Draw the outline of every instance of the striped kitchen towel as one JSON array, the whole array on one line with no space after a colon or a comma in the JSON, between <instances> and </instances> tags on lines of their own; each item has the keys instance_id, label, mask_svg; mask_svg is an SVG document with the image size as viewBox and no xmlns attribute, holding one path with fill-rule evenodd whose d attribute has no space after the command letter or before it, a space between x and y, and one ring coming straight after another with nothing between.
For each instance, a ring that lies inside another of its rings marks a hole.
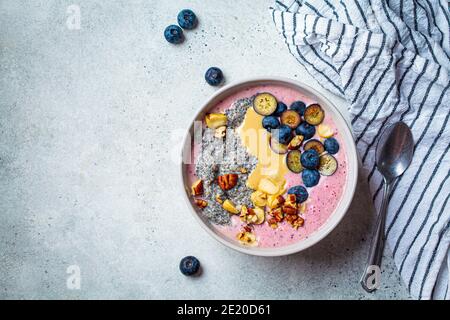
<instances>
[{"instance_id":1,"label":"striped kitchen towel","mask_svg":"<svg viewBox=\"0 0 450 320\"><path fill-rule=\"evenodd\" d=\"M376 208L380 206L382 190L382 178L375 168L374 154L377 138L385 127L397 121L404 121L411 128L415 142L415 152L412 164L404 175L400 177L391 196L386 227L387 242L399 271L413 298L424 299L449 299L450 241L450 178L450 95L449 91L450 49L450 18L448 1L442 0L279 0L271 9L271 15L290 52L323 87L348 101L357 147L370 187Z\"/></svg>"}]
</instances>

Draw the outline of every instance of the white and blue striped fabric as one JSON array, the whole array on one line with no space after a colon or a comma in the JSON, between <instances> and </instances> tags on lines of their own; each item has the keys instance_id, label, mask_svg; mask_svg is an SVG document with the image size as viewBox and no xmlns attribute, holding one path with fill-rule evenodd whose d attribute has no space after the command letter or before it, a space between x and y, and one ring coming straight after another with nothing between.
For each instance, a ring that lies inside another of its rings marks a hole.
<instances>
[{"instance_id":1,"label":"white and blue striped fabric","mask_svg":"<svg viewBox=\"0 0 450 320\"><path fill-rule=\"evenodd\" d=\"M290 52L323 87L348 101L357 146L377 210L380 205L382 185L382 178L375 168L374 154L377 138L385 127L397 121L404 121L412 130L415 142L415 152L412 164L405 174L399 179L391 196L386 227L387 241L401 275L412 297L419 299L449 299L450 241L450 152L450 95L449 91L450 49L450 18L448 1L442 0L279 0L271 9L271 15Z\"/></svg>"}]
</instances>

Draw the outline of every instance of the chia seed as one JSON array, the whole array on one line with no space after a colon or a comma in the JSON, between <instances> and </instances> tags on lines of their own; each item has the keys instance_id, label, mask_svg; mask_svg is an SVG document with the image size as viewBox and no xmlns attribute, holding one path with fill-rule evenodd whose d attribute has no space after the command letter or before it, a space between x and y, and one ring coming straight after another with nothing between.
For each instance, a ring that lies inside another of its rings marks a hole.
<instances>
[{"instance_id":1,"label":"chia seed","mask_svg":"<svg viewBox=\"0 0 450 320\"><path fill-rule=\"evenodd\" d=\"M253 191L246 186L248 175L255 167L257 163L257 159L248 153L245 146L242 145L241 140L236 130L242 123L248 108L252 105L252 98L244 98L236 101L224 112L227 116L227 128L225 140L214 137L214 130L208 128L203 132L201 149L195 169L197 177L203 180L204 188L204 194L203 198L208 202L208 206L202 210L203 214L213 223L221 225L229 224L231 222L230 213L223 209L221 205L216 200L216 196L220 196L222 200L228 199L233 202L236 206L241 205L251 206L250 196ZM217 177L228 173L234 173L238 175L238 182L236 186L230 190L224 191L219 187L216 181ZM246 173L241 172L241 168L245 169Z\"/></svg>"}]
</instances>

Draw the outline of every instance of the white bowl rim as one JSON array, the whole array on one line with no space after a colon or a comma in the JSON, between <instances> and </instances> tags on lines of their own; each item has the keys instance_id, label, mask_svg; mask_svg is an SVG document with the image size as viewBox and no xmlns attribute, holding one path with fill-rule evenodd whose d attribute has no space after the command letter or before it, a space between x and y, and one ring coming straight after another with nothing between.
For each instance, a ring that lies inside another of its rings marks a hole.
<instances>
[{"instance_id":1,"label":"white bowl rim","mask_svg":"<svg viewBox=\"0 0 450 320\"><path fill-rule=\"evenodd\" d=\"M351 128L340 110L329 99L312 87L300 81L283 77L271 76L264 76L243 79L224 86L207 99L195 114L191 121L183 139L180 155L180 181L181 191L186 202L193 216L206 232L216 240L222 244L239 252L251 255L260 256L282 256L297 253L306 249L318 243L336 228L347 212L355 193L358 177L358 158ZM258 85L259 84L276 83L287 84L298 88L308 92L325 102L327 108L331 108L339 117L338 121L343 124L347 161L347 176L346 189L335 211L321 227L306 238L290 245L271 248L245 247L224 239L225 236L221 237L200 217L200 213L195 210L186 191L183 157L183 151L188 140L192 144L190 130L194 122L204 110L210 107L210 103L218 97L233 88Z\"/></svg>"}]
</instances>

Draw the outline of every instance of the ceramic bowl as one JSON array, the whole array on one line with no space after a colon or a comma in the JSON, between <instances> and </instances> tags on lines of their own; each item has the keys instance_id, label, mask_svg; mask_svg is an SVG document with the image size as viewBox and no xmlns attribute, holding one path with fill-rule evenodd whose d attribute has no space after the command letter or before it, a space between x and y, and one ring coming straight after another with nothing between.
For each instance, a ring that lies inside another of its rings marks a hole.
<instances>
[{"instance_id":1,"label":"ceramic bowl","mask_svg":"<svg viewBox=\"0 0 450 320\"><path fill-rule=\"evenodd\" d=\"M330 233L339 223L347 212L355 192L357 183L358 165L356 149L351 130L341 113L332 102L323 95L311 87L300 82L284 78L270 77L263 78L249 79L228 85L220 89L203 104L193 119L183 141L182 158L180 169L181 173L181 182L183 197L186 201L188 206L194 217L209 235L224 245L243 253L261 256L281 256L299 252L316 244ZM348 168L347 178L343 194L334 212L329 218L321 227L306 238L290 245L271 248L263 248L246 246L239 244L236 240L228 238L215 229L194 203L190 193L190 189L188 171L188 164L183 161L188 152L190 152L193 142L194 121L202 121L204 117L218 102L231 95L248 87L265 84L277 84L293 88L315 99L323 108L326 114L331 116L341 135L346 147Z\"/></svg>"}]
</instances>

